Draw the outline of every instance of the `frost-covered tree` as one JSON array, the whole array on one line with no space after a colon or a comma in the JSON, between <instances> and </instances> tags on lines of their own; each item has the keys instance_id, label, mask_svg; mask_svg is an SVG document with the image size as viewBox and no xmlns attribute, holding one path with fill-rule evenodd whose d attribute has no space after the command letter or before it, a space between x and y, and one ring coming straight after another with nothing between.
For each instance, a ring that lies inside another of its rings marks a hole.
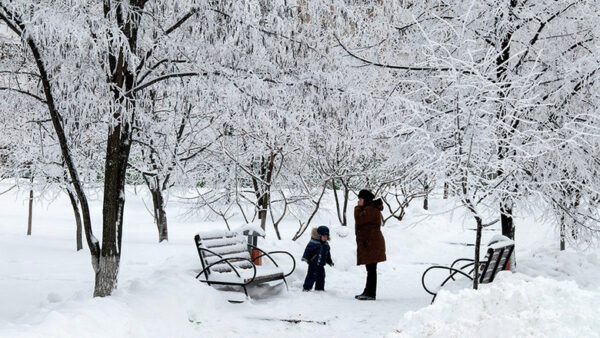
<instances>
[{"instance_id":1,"label":"frost-covered tree","mask_svg":"<svg viewBox=\"0 0 600 338\"><path fill-rule=\"evenodd\" d=\"M219 50L207 48L220 29L224 13L219 8L193 2L107 1L100 2L60 1L50 3L33 1L29 2L2 1L0 8L0 18L24 44L24 58L34 65L42 86L36 96L46 105L61 152L81 208L84 227L96 277L95 296L108 296L116 286L121 250L123 222L123 210L125 201L124 186L136 121L149 118L147 109L152 103L151 87L169 79L210 76L219 73L209 64L200 62L218 54ZM67 125L91 121L104 125L105 134L101 139L105 144L103 176L104 185L102 245L93 235L87 199L77 162L71 152L69 139L65 131ZM242 4L231 8L241 13L246 9ZM195 44L198 40L210 42L206 45ZM233 20L230 24L239 25L239 21Z\"/></svg>"},{"instance_id":2,"label":"frost-covered tree","mask_svg":"<svg viewBox=\"0 0 600 338\"><path fill-rule=\"evenodd\" d=\"M394 96L408 98L415 104L419 104L423 117L421 141L437 150L441 161L427 176L445 179L476 218L478 224L483 224L481 206L488 211L496 209L504 234L514 239L513 211L517 204L541 193L559 200L566 192L569 201L577 201L581 185L592 191L598 191L588 178L598 165L592 161L580 161L582 154L593 154L592 147L597 141L597 121L590 112L597 111L596 97L593 92L599 62L593 50L598 31L593 18L598 12L598 5L592 2L542 1L533 3L513 0L498 2L460 1L456 2L432 1L417 3L373 3L371 20L356 18L361 26L368 25L367 33L339 39L342 47L360 65L384 69L401 74ZM556 156L550 154L550 149L556 149L558 156L569 160L569 167L562 161L551 163L545 160ZM561 181L572 181L568 187L553 184L550 178L562 177ZM571 147L560 146L570 141ZM578 203L569 202L570 209Z\"/></svg>"}]
</instances>

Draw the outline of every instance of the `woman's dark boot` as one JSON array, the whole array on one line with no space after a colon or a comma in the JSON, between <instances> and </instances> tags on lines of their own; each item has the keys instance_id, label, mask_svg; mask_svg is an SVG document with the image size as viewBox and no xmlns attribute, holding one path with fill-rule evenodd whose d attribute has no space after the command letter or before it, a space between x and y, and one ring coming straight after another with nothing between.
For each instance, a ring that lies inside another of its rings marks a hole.
<instances>
[{"instance_id":1,"label":"woman's dark boot","mask_svg":"<svg viewBox=\"0 0 600 338\"><path fill-rule=\"evenodd\" d=\"M356 296L356 299L361 300L376 300L376 297L374 296L362 295L358 295L360 296Z\"/></svg>"},{"instance_id":2,"label":"woman's dark boot","mask_svg":"<svg viewBox=\"0 0 600 338\"><path fill-rule=\"evenodd\" d=\"M355 295L355 299L359 299L360 297L364 297L366 293L366 290L362 290L364 291L360 294L359 295Z\"/></svg>"}]
</instances>

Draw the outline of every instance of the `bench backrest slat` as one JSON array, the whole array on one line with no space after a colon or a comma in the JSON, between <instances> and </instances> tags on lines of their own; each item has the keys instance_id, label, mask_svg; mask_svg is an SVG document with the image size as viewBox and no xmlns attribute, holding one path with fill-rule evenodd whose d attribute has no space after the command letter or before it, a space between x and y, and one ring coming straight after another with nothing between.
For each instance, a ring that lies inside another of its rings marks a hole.
<instances>
[{"instance_id":1,"label":"bench backrest slat","mask_svg":"<svg viewBox=\"0 0 600 338\"><path fill-rule=\"evenodd\" d=\"M499 271L505 270L509 262L509 260L514 248L514 243L510 242L503 246L501 245L495 245L489 248L487 254L488 260L484 264L481 271L480 279L480 283L484 284L492 282Z\"/></svg>"},{"instance_id":2,"label":"bench backrest slat","mask_svg":"<svg viewBox=\"0 0 600 338\"><path fill-rule=\"evenodd\" d=\"M250 259L250 256L245 236L236 232L224 231L212 231L205 233L200 233L195 236L195 240L203 269L215 263L224 258L243 258ZM214 265L206 270L208 276L213 269L216 272L232 272L231 266L225 262ZM252 264L245 260L235 260L230 262L235 268L251 268ZM207 249L218 255L212 253L201 249Z\"/></svg>"}]
</instances>

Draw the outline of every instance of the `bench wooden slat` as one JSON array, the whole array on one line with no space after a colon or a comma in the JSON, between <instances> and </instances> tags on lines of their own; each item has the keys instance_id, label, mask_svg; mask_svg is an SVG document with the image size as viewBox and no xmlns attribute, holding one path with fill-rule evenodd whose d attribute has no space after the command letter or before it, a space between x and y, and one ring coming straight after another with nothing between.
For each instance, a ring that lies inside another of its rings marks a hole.
<instances>
[{"instance_id":1,"label":"bench wooden slat","mask_svg":"<svg viewBox=\"0 0 600 338\"><path fill-rule=\"evenodd\" d=\"M233 271L230 266L226 263L223 263L219 264L215 264L215 265L211 267L211 269L217 272L229 272ZM230 262L232 265L239 269L248 269L252 268L252 264L248 261L240 261L236 262Z\"/></svg>"},{"instance_id":2,"label":"bench wooden slat","mask_svg":"<svg viewBox=\"0 0 600 338\"><path fill-rule=\"evenodd\" d=\"M200 239L200 244L201 242L203 246L208 247L217 247L221 246L232 245L245 242L245 237L244 239L241 235L236 237L220 238L204 239Z\"/></svg>"},{"instance_id":3,"label":"bench wooden slat","mask_svg":"<svg viewBox=\"0 0 600 338\"><path fill-rule=\"evenodd\" d=\"M259 281L257 282L268 280L279 279L283 277L283 272L279 272L279 273L268 274L262 275L257 275L254 279L255 282ZM253 279L251 278L246 278L245 277L244 282L248 283Z\"/></svg>"},{"instance_id":4,"label":"bench wooden slat","mask_svg":"<svg viewBox=\"0 0 600 338\"><path fill-rule=\"evenodd\" d=\"M200 245L200 247L208 249L220 255L226 255L235 253L239 253L248 252L248 246L244 244L237 244L233 245L214 247L208 247ZM211 252L206 252L204 253L205 257L209 257L214 256Z\"/></svg>"},{"instance_id":5,"label":"bench wooden slat","mask_svg":"<svg viewBox=\"0 0 600 338\"><path fill-rule=\"evenodd\" d=\"M212 256L206 257L205 255L205 263L209 265L215 263L220 260L226 258L234 258L238 257L243 258L250 259L250 254L246 251L244 252L239 252L230 254L222 255L222 258L218 256ZM233 261L232 264L237 261Z\"/></svg>"},{"instance_id":6,"label":"bench wooden slat","mask_svg":"<svg viewBox=\"0 0 600 338\"><path fill-rule=\"evenodd\" d=\"M493 281L495 277L498 272L505 269L511 254L514 248L514 243L502 246L501 243L488 247L488 261L484 265L483 271L481 271L480 283L489 283Z\"/></svg>"},{"instance_id":7,"label":"bench wooden slat","mask_svg":"<svg viewBox=\"0 0 600 338\"><path fill-rule=\"evenodd\" d=\"M218 231L212 231L200 233L196 234L201 238L199 239L203 240L219 239L236 237L239 235L237 232L229 231L220 231L216 230Z\"/></svg>"}]
</instances>

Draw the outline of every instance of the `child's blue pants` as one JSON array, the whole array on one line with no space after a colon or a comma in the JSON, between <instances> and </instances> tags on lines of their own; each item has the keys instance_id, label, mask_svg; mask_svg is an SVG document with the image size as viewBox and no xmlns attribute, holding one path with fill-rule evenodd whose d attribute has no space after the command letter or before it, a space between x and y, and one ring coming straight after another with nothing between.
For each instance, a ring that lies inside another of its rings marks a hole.
<instances>
[{"instance_id":1,"label":"child's blue pants","mask_svg":"<svg viewBox=\"0 0 600 338\"><path fill-rule=\"evenodd\" d=\"M315 290L319 290L323 291L325 282L325 271L324 266L318 266L315 264L309 264L308 271L303 286L304 290L311 290L316 281Z\"/></svg>"}]
</instances>

